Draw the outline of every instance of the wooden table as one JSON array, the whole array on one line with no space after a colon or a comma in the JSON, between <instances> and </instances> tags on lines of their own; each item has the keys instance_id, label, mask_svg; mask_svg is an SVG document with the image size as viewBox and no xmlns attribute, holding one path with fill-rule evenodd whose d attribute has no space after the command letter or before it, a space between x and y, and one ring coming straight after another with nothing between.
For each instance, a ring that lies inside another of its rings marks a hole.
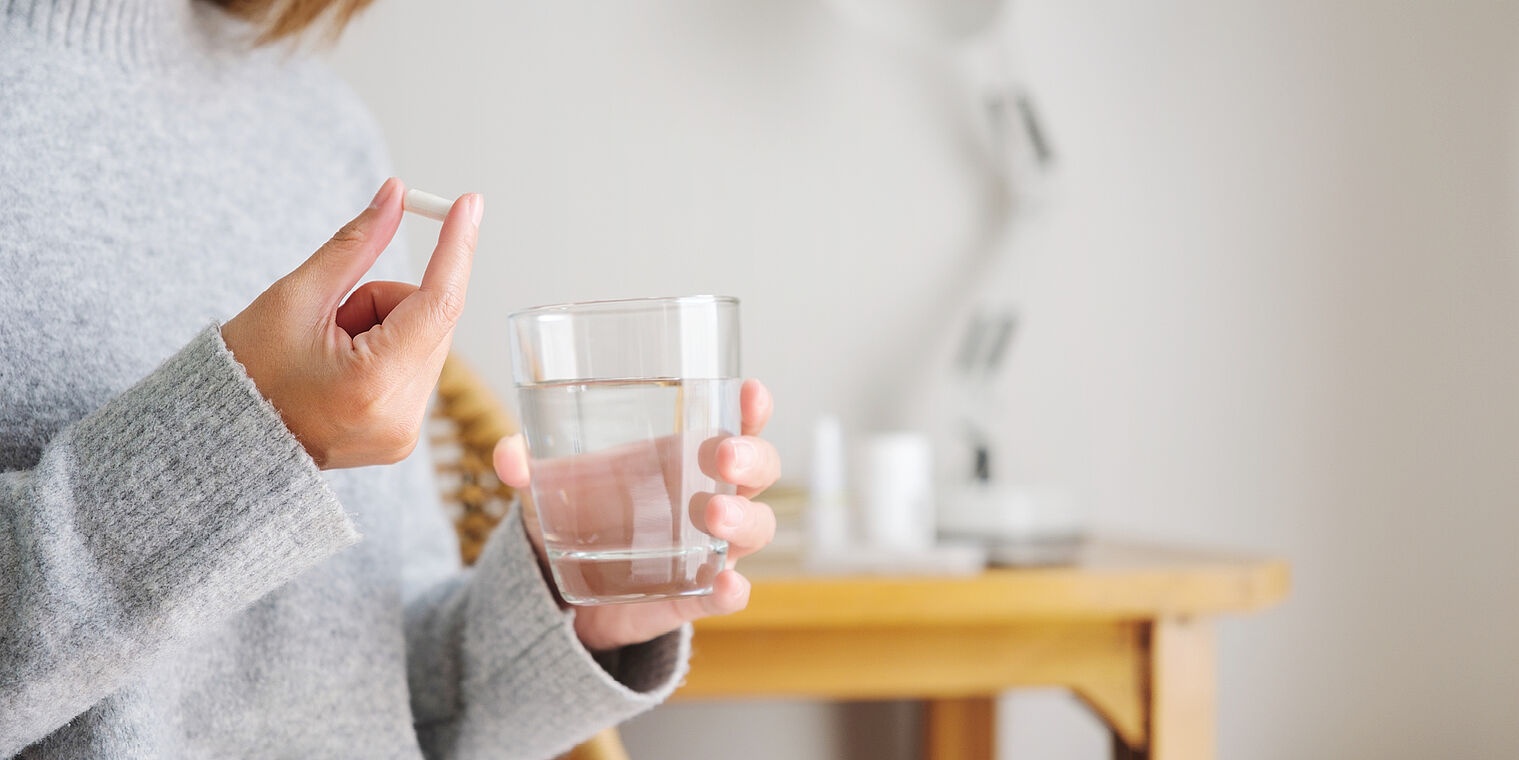
<instances>
[{"instance_id":1,"label":"wooden table","mask_svg":"<svg viewBox=\"0 0 1519 760\"><path fill-rule=\"evenodd\" d=\"M919 699L926 700L925 755L936 760L987 760L994 756L996 694L1020 686L1061 686L1072 690L1111 730L1117 759L1196 760L1215 756L1215 649L1212 615L1257 611L1283 600L1289 585L1288 565L1281 561L1108 541L1086 543L1072 566L1032 569L993 569L969 578L808 577L803 575L755 578L749 608L741 614L697 622L690 675L675 700L773 696L850 700Z\"/></svg>"}]
</instances>

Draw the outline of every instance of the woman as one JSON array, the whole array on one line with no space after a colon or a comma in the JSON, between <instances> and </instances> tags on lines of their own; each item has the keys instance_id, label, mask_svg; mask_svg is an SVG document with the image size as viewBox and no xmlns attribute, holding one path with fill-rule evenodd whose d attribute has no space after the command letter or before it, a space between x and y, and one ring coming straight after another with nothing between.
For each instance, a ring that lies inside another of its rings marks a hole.
<instances>
[{"instance_id":1,"label":"woman","mask_svg":"<svg viewBox=\"0 0 1519 760\"><path fill-rule=\"evenodd\" d=\"M683 675L691 618L736 611L746 604L748 584L730 569L702 599L566 611L554 600L529 531L515 513L498 529L473 572L461 571L423 452L414 453L422 414L460 312L484 200L469 194L453 205L419 286L361 277L401 277L403 254L380 257L400 221L402 185L390 179L376 130L353 95L320 64L254 43L297 35L325 11L344 21L363 0L247 0L229 9L199 0L13 0L0 6L0 395L0 757L547 757L664 699ZM756 435L769 415L770 396L752 380L743 393L744 435L722 444L718 474L751 495L778 477L776 452ZM768 507L734 496L708 505L707 528L741 556L767 543L775 525ZM497 470L508 483L526 484L525 448L510 439L497 449Z\"/></svg>"}]
</instances>

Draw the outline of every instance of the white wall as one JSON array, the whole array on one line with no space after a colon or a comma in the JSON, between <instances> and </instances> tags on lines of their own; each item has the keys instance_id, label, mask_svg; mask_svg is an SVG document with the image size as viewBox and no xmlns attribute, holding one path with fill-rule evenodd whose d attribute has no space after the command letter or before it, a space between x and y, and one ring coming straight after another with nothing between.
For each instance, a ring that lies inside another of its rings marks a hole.
<instances>
[{"instance_id":1,"label":"white wall","mask_svg":"<svg viewBox=\"0 0 1519 760\"><path fill-rule=\"evenodd\" d=\"M1519 5L1494 3L1118 2L1031 0L1016 7L1013 31L1064 160L1053 203L1004 277L983 285L1022 301L1025 328L1005 390L1004 436L1018 477L1071 484L1104 531L1253 548L1290 557L1297 585L1287 606L1222 628L1220 737L1223 758L1512 757L1519 753L1519 558L1519 253L1516 249ZM456 341L504 393L509 387L503 317L521 305L597 297L722 291L744 298L746 370L769 381L780 405L771 435L801 475L811 418L832 409L858 427L929 418L914 380L951 335L942 291L962 284L990 203L987 184L953 117L957 94L942 61L902 54L841 24L816 0L555 0L383 1L350 32L335 58L381 119L403 178L438 192L485 191L489 209L469 307ZM771 737L783 753L746 740L725 757L843 757L860 721L888 720L899 711L760 704L665 708L625 732L641 758L710 757L726 736ZM1040 695L1007 703L1008 756L1098 758L1104 745L1093 724L1062 698ZM430 225L409 230L421 250Z\"/></svg>"}]
</instances>

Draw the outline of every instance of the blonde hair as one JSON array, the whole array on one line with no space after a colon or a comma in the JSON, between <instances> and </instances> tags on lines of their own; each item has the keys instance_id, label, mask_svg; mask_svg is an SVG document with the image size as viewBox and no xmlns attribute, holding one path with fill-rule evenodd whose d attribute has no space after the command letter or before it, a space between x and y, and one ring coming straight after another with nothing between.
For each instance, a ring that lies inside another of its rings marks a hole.
<instances>
[{"instance_id":1,"label":"blonde hair","mask_svg":"<svg viewBox=\"0 0 1519 760\"><path fill-rule=\"evenodd\" d=\"M369 5L374 0L210 0L235 15L246 18L262 28L257 43L262 44L298 37L309 30L325 25L327 40L334 40L357 13Z\"/></svg>"}]
</instances>

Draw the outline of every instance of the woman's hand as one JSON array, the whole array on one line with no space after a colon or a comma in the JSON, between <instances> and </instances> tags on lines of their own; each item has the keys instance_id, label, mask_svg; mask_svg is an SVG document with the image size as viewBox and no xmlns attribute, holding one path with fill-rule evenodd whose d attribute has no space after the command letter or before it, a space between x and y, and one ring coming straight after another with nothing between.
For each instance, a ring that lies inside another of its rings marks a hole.
<instances>
[{"instance_id":1,"label":"woman's hand","mask_svg":"<svg viewBox=\"0 0 1519 760\"><path fill-rule=\"evenodd\" d=\"M770 417L773 402L768 391L758 380L746 380L739 395L742 414L741 435L725 439L715 448L716 472L719 479L737 486L738 495L713 495L701 509L702 530L729 543L726 568L716 576L712 595L644 603L579 607L575 619L576 632L587 649L602 651L648 641L700 617L738 612L747 605L750 583L733 568L737 560L766 546L774 536L775 516L767 505L748 499L776 482L781 470L779 458L773 446L758 436ZM527 450L520 434L502 439L495 449L494 464L501 481L520 489L528 488L530 477ZM541 560L545 553L535 512L523 509L528 532Z\"/></svg>"},{"instance_id":2,"label":"woman's hand","mask_svg":"<svg viewBox=\"0 0 1519 760\"><path fill-rule=\"evenodd\" d=\"M294 271L275 283L221 329L226 345L320 467L338 468L395 463L415 448L427 401L449 348L453 328L462 311L484 200L476 194L457 199L443 224L436 247L419 286L397 282L370 282L348 294L393 238L402 216L403 183L393 177L384 183L369 206Z\"/></svg>"}]
</instances>

